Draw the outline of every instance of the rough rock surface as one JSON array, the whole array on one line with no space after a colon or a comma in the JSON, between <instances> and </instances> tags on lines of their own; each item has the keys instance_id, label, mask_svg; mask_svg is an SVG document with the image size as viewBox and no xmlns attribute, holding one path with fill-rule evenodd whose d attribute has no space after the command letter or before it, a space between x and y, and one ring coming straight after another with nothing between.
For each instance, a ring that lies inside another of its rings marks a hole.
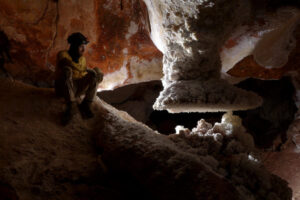
<instances>
[{"instance_id":1,"label":"rough rock surface","mask_svg":"<svg viewBox=\"0 0 300 200\"><path fill-rule=\"evenodd\" d=\"M237 113L243 120L243 124L247 130L254 138L256 145L260 148L272 150L279 150L281 145L286 142L287 138L290 137L287 131L290 125L295 119L295 115L298 109L295 103L295 90L291 81L290 77L285 77L279 80L266 80L248 79L238 84L238 87L252 91L253 91L259 95L263 98L263 105L255 109L245 111L237 112Z\"/></svg>"},{"instance_id":2,"label":"rough rock surface","mask_svg":"<svg viewBox=\"0 0 300 200\"><path fill-rule=\"evenodd\" d=\"M100 89L111 89L123 85L152 80L158 80L163 76L162 67L162 54L158 49L165 53L166 48L165 34L161 22L165 17L160 13L151 11L163 8L162 4L145 0L146 4L141 0L126 1L122 0L95 0L63 1L49 0L33 1L3 0L0 4L0 29L6 33L11 43L11 52L14 63L9 63L5 66L15 79L23 80L28 83L43 87L47 87L52 85L55 57L57 52L68 47L66 39L69 34L76 31L84 33L90 40L87 50L86 55L90 67L100 67L106 75ZM223 46L221 54L222 62L226 58L229 62L222 63L222 75L228 79L233 79L225 73L251 51L243 55L255 46L256 42L247 46L241 44L241 38L237 38L234 31L231 36ZM240 77L258 77L263 79L276 78L292 68L268 70L260 66L254 61L247 58L237 67L230 71L231 76ZM262 37L257 33L272 24L267 18L275 15L271 12L267 17L262 14L260 18L252 18L253 24L246 24L245 29L241 36L252 41ZM241 45L244 50L224 58L227 53L240 48L231 48ZM200 25L208 32L210 20ZM298 61L291 61L289 65L298 66ZM206 33L200 32L193 36L201 37ZM258 5L263 5L266 1L259 1ZM289 30L285 27L277 26L284 30ZM220 68L219 63L215 63L216 68ZM261 30L256 29L259 23ZM194 5L195 2L190 1L190 5ZM214 44L211 50L216 50ZM274 5L282 1L275 1ZM298 59L294 55L291 59ZM207 2L208 7L213 5ZM219 23L217 27L223 27ZM192 33L196 30L188 30ZM206 37L206 43L210 40ZM187 58L187 62L193 62ZM147 9L149 10L150 22ZM178 42L183 43L179 38ZM239 11L240 7L234 11ZM239 15L239 19L244 18ZM262 21L267 22L262 25ZM292 26L288 26L290 31ZM182 16L177 15L178 19Z\"/></svg>"},{"instance_id":3,"label":"rough rock surface","mask_svg":"<svg viewBox=\"0 0 300 200\"><path fill-rule=\"evenodd\" d=\"M146 0L147 7L149 11L150 20L152 29L151 35L153 40L160 50L164 53L163 64L164 77L162 78L164 88L156 102L153 108L160 110L166 109L171 112L202 112L215 111L242 110L256 107L261 104L261 99L253 93L252 93L235 88L226 82L220 79L221 62L220 57L220 50L223 44L235 27L248 20L251 14L251 2L235 0L225 2L221 1L160 1L154 1ZM215 91L220 89L223 92Z\"/></svg>"},{"instance_id":4,"label":"rough rock surface","mask_svg":"<svg viewBox=\"0 0 300 200\"><path fill-rule=\"evenodd\" d=\"M124 123L124 119L117 119L117 116L109 115L108 119L111 123L104 128L103 134L99 135L100 146L104 148L103 160L111 167L119 167L133 175L140 182L146 184L151 192L160 199L231 199L291 199L291 191L281 189L282 186L288 184L265 171L252 154L254 144L251 136L245 133L243 128L239 119L228 114L223 117L222 123L217 123L213 126L203 120L200 120L197 128L190 130L178 127L178 135L170 135L168 140L165 136L151 133L150 129L146 129L142 132L137 130L137 123L126 124L127 128L117 125ZM208 182L215 186L215 190L222 190L216 194L211 193L212 186ZM232 193L221 193L228 189L227 180L230 184ZM186 194L182 191L191 191Z\"/></svg>"},{"instance_id":5,"label":"rough rock surface","mask_svg":"<svg viewBox=\"0 0 300 200\"><path fill-rule=\"evenodd\" d=\"M268 173L257 163L248 158L248 152L253 146L248 137L231 117L225 117L223 122L212 127L202 120L193 132L183 132L178 135L168 137L155 132L144 125L136 121L126 113L118 111L99 99L95 104L96 117L92 120L84 121L76 117L72 123L66 127L59 126L59 113L63 107L62 100L55 98L53 89L41 89L15 82L11 82L1 79L1 92L0 103L1 107L0 114L1 119L0 142L0 175L1 179L0 190L6 195L15 195L21 199L94 199L120 199L119 192L114 188L108 187L103 182L103 172L108 170L113 174L127 174L126 180L130 177L150 195L159 199L198 199L245 199L245 194L250 200L253 195L257 199L290 199L291 193L284 181ZM222 139L225 150L220 152L222 145ZM252 181L246 180L250 173ZM262 190L255 191L258 184ZM101 146L103 153L99 158ZM215 160L220 157L221 163ZM124 185L118 188L127 187Z\"/></svg>"},{"instance_id":6,"label":"rough rock surface","mask_svg":"<svg viewBox=\"0 0 300 200\"><path fill-rule=\"evenodd\" d=\"M288 143L288 145L286 145L285 149L279 152L268 152L264 154L263 158L263 162L266 167L267 170L271 172L284 179L289 182L289 187L291 187L293 191L293 199L297 200L300 199L300 172L299 168L300 162L299 155L300 151L299 140L297 144L298 146L297 148L294 142ZM299 133L300 135L299 128L296 130L298 135ZM299 120L297 126L299 127Z\"/></svg>"},{"instance_id":7,"label":"rough rock surface","mask_svg":"<svg viewBox=\"0 0 300 200\"><path fill-rule=\"evenodd\" d=\"M93 125L94 121L81 122L79 119L76 124L73 124L64 128L59 125L60 113L63 108L63 103L62 99L56 99L53 90L47 89L38 89L34 87L21 84L17 82L5 82L0 78L1 91L3 95L0 98L0 122L0 180L14 189L20 200L49 199L80 199L80 193L88 198L92 198L95 191L100 195L107 196L113 198L112 192L102 186L100 177L103 173L98 162L98 157L95 146L93 143ZM0 192L0 199L4 198ZM90 192L91 196L87 196Z\"/></svg>"},{"instance_id":8,"label":"rough rock surface","mask_svg":"<svg viewBox=\"0 0 300 200\"><path fill-rule=\"evenodd\" d=\"M248 56L240 60L236 59L234 60L238 61L235 66L227 71L230 76L243 79L249 77L268 80L280 79L283 75L290 75L291 72L300 74L299 73L300 53L300 26L298 26L294 32L294 38L296 38L295 43L296 41L295 47L290 53L288 61L283 67L279 68L265 68L257 63L254 59L253 56L248 53L247 52ZM230 49L238 41L242 39L238 38L231 38L231 40L227 41L228 48ZM251 33L254 34L252 37L256 37L258 33ZM250 45L254 45L251 42Z\"/></svg>"},{"instance_id":9,"label":"rough rock surface","mask_svg":"<svg viewBox=\"0 0 300 200\"><path fill-rule=\"evenodd\" d=\"M0 29L6 33L11 43L11 51L13 62L5 65L14 78L40 86L51 86L52 82L55 63L55 57L57 52L68 47L66 38L71 32L79 31L87 35L90 41L86 55L90 66L101 68L107 76L101 86L102 89L109 89L127 84L152 80L159 80L162 76L162 55L159 49L166 53L165 42L163 36L161 21L164 16L160 13L149 12L150 19L157 18L150 26L146 4L141 0L126 1L122 0L93 0L65 1L47 0L35 1L3 0L0 4ZM247 60L243 62L243 68L239 67L229 73L233 76L242 77L252 76L266 79L281 76L281 70L267 70ZM225 55L227 51L226 47L240 46L240 41L233 32L231 37L224 45ZM255 34L255 26L247 24L248 29L241 35L245 38L252 34L252 39L262 37ZM146 0L148 10L161 9L158 4ZM261 28L269 26L261 24L261 19L254 18L254 24L260 24ZM223 74L233 66L223 65ZM243 58L235 56L233 64ZM258 6L267 1L259 1ZM243 49L252 49L244 46ZM197 37L203 33L199 32ZM284 72L290 70L285 68ZM159 27L161 31L156 31ZM298 58L294 55L293 59ZM297 65L294 61L291 63ZM151 41L149 33L153 41Z\"/></svg>"},{"instance_id":10,"label":"rough rock surface","mask_svg":"<svg viewBox=\"0 0 300 200\"><path fill-rule=\"evenodd\" d=\"M0 29L6 33L11 43L11 54L14 63L7 64L6 67L11 74L16 78L32 84L43 86L50 86L53 78L53 72L55 68L56 59L56 55L58 51L68 48L67 37L73 32L81 32L87 36L90 42L87 48L86 56L90 67L99 67L107 75L102 84L102 88L110 89L120 85L151 80L159 80L162 76L162 64L161 60L162 56L153 44L148 34L148 21L145 4L141 1L137 0L131 1L109 0L90 0L68 1L45 0L35 1L3 0L0 4Z\"/></svg>"},{"instance_id":11,"label":"rough rock surface","mask_svg":"<svg viewBox=\"0 0 300 200\"><path fill-rule=\"evenodd\" d=\"M105 91L98 92L98 96L106 102L118 109L126 112L136 119L138 121L143 123L148 124L150 116L153 111L152 106L160 92L162 88L161 81L153 81L149 82L141 83L137 84L133 84L117 88L113 90Z\"/></svg>"}]
</instances>

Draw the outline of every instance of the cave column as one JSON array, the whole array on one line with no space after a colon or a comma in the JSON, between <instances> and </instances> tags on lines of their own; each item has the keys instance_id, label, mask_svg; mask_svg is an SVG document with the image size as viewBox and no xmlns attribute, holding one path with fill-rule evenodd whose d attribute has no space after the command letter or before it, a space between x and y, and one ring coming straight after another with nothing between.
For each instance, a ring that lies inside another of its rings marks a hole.
<instances>
[{"instance_id":1,"label":"cave column","mask_svg":"<svg viewBox=\"0 0 300 200\"><path fill-rule=\"evenodd\" d=\"M201 1L197 0L183 1L167 0L144 0L148 9L151 26L151 37L156 46L163 52L163 68L164 76L162 80L164 88L153 107L158 110L167 110L170 112L198 112L240 110L258 107L261 103L261 98L253 93L236 88L220 78L220 70L221 66L220 55L220 50L224 42L235 27L248 19L251 13L251 6L250 2L242 0L229 0L231 1L215 0Z\"/></svg>"}]
</instances>

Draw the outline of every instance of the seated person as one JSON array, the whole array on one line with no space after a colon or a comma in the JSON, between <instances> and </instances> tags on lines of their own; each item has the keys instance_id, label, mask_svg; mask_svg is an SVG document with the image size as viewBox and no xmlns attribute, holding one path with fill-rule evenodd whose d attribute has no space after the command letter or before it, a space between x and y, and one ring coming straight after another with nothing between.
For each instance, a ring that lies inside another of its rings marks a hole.
<instances>
[{"instance_id":1,"label":"seated person","mask_svg":"<svg viewBox=\"0 0 300 200\"><path fill-rule=\"evenodd\" d=\"M103 75L99 68L92 69L88 69L86 65L86 60L83 54L85 50L85 46L88 42L87 38L83 35L78 32L71 34L68 38L68 42L70 46L69 50L60 51L57 56L57 60L55 84L55 90L57 95L65 98L67 107L63 117L63 124L66 125L73 117L77 110L77 101L81 95L84 95L84 99L79 106L79 109L81 113L83 118L93 118L93 113L91 110L91 104L93 101L96 94L98 84L102 81Z\"/></svg>"}]
</instances>

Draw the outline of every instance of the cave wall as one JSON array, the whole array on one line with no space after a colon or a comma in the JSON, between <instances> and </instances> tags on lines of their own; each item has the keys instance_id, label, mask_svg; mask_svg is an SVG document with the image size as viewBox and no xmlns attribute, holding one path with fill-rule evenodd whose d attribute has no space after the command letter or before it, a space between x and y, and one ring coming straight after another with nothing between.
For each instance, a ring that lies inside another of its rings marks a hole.
<instances>
[{"instance_id":1,"label":"cave wall","mask_svg":"<svg viewBox=\"0 0 300 200\"><path fill-rule=\"evenodd\" d=\"M38 86L52 86L57 52L69 47L66 41L67 36L73 32L80 31L89 38L90 43L87 47L86 56L90 67L100 67L105 74L104 80L99 88L110 89L123 85L152 80L158 80L163 77L162 66L162 59L164 50L161 46L165 43L162 37L164 32L154 32L155 25L151 25L148 16L149 6L155 4L148 4L148 10L145 4L149 1L137 0L126 1L122 0L89 0L83 1L33 0L24 1L18 0L1 0L0 5L0 28L8 37L11 44L10 52L14 62L4 65L13 77ZM296 47L289 56L289 63L282 68L266 69L258 64L250 53L235 58L234 67L223 64L221 73L229 79L233 77L243 78L252 77L263 79L278 79L289 71L295 71L299 62L299 27L294 35L298 42ZM263 1L251 0L255 12L252 18L251 24L247 24L247 29L237 38L234 32L224 44L221 50L221 61L225 54L241 44L241 38L248 35L259 37L256 24L263 28L270 22L260 13L261 17L257 17L258 13L267 9L268 4L272 9L267 11L271 17L278 7L289 6L300 7L299 3L277 1ZM162 19L164 16L156 16L157 20ZM153 13L149 12L150 19ZM160 38L161 42L156 40Z\"/></svg>"},{"instance_id":2,"label":"cave wall","mask_svg":"<svg viewBox=\"0 0 300 200\"><path fill-rule=\"evenodd\" d=\"M102 84L102 88L110 89L119 85L149 80L158 79L162 76L161 67L161 54L153 44L148 34L148 26L146 8L142 1L136 0L132 1L108 0L93 0L63 1L47 0L35 1L5 0L0 2L0 28L8 37L11 44L11 55L13 59L13 63L9 63L5 65L6 69L10 72L13 77L34 84L41 86L51 86L53 78L57 52L68 48L67 37L73 32L81 32L88 37L90 43L87 47L86 56L90 67L99 67L106 75Z\"/></svg>"},{"instance_id":3,"label":"cave wall","mask_svg":"<svg viewBox=\"0 0 300 200\"><path fill-rule=\"evenodd\" d=\"M300 27L298 24L293 33L295 41L295 47L293 48L288 56L288 60L282 67L276 68L266 68L258 64L255 60L251 54L246 56L240 60L230 69L227 72L230 76L238 78L242 78L249 77L266 80L272 80L276 79L277 80L293 71L294 72L299 73L299 69L298 67L300 63ZM241 38L232 37L228 39L223 48L228 49L226 50L233 48ZM252 37L258 37L257 31L252 30L250 33ZM267 22L263 19L259 19L256 23L262 24L261 26Z\"/></svg>"}]
</instances>

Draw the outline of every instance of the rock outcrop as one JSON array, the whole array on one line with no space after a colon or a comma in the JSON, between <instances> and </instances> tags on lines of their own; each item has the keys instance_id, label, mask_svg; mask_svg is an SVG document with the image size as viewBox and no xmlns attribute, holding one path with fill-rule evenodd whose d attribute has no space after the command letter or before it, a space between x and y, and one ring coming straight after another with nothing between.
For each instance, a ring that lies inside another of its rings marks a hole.
<instances>
[{"instance_id":1,"label":"rock outcrop","mask_svg":"<svg viewBox=\"0 0 300 200\"><path fill-rule=\"evenodd\" d=\"M129 180L142 189L150 197L158 199L246 199L291 199L291 191L287 186L286 182L275 176L268 173L256 160L250 136L245 133L238 119L229 115L224 116L223 121L212 126L201 119L197 128L191 131L178 129L179 135L164 136L136 121L126 113L117 110L99 99L94 105L96 116L93 120L84 121L77 116L71 124L66 127L59 126L59 117L63 107L63 100L55 98L53 89L40 89L19 83L1 79L0 93L5 94L0 96L0 164L0 192L4 191L5 195L18 196L20 200L49 199L80 199L84 198L121 199L124 189L133 191L137 187L128 188ZM139 192L127 193L126 198L138 198ZM106 172L111 175L105 177Z\"/></svg>"}]
</instances>

